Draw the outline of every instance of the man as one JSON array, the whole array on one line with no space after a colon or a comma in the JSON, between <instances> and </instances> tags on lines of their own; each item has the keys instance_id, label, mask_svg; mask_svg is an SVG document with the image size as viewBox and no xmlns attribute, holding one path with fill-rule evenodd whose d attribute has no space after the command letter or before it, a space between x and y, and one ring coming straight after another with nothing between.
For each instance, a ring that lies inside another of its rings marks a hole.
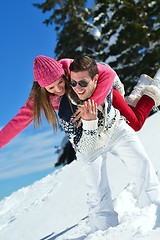
<instances>
[{"instance_id":1,"label":"man","mask_svg":"<svg viewBox=\"0 0 160 240\"><path fill-rule=\"evenodd\" d=\"M160 186L154 169L142 145L138 139L135 133L126 123L121 117L119 111L113 108L112 103L112 89L108 94L103 104L98 107L98 114L96 104L92 101L88 100L93 94L95 91L98 79L98 73L95 61L86 56L75 59L70 66L70 73L71 77L70 84L73 90L78 97L78 100L69 98L66 95L62 97L59 109L59 115L62 128L66 133L76 152L78 161L82 162L84 166L84 174L88 191L88 206L89 212L88 225L90 228L89 233L98 230L105 230L111 226L116 226L118 223L118 218L117 214L114 210L113 205L110 188L107 180L106 165L107 153L109 152L120 158L126 164L135 184L135 192L138 200L143 190L150 203L159 204L160 200ZM82 121L82 125L77 128L77 122L73 122L74 116L78 106L85 101L86 101L83 108Z\"/></svg>"}]
</instances>

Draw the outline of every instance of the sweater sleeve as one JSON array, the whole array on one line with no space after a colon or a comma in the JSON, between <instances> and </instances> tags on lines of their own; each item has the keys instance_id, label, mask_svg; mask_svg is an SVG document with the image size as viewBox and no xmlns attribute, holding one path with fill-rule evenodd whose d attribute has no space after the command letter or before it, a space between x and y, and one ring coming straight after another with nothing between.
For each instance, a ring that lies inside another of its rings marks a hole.
<instances>
[{"instance_id":1,"label":"sweater sleeve","mask_svg":"<svg viewBox=\"0 0 160 240\"><path fill-rule=\"evenodd\" d=\"M89 121L87 120L83 120L82 118L83 128L82 135L78 143L76 148L77 152L77 157L79 153L80 154L89 155L93 153L96 148L96 145L98 137L98 119Z\"/></svg>"},{"instance_id":2,"label":"sweater sleeve","mask_svg":"<svg viewBox=\"0 0 160 240\"><path fill-rule=\"evenodd\" d=\"M103 103L105 99L108 95L113 85L115 77L116 77L116 73L112 68L107 65L97 63L98 69L98 74L99 76L97 86L91 98L89 99L93 99L96 102L98 106Z\"/></svg>"},{"instance_id":3,"label":"sweater sleeve","mask_svg":"<svg viewBox=\"0 0 160 240\"><path fill-rule=\"evenodd\" d=\"M0 131L0 148L1 148L5 145L15 137L30 124L33 120L33 104L31 100L30 101L30 97L25 104L19 111L16 116L13 117Z\"/></svg>"},{"instance_id":4,"label":"sweater sleeve","mask_svg":"<svg viewBox=\"0 0 160 240\"><path fill-rule=\"evenodd\" d=\"M68 76L69 74L70 76L70 70L69 69L70 65L73 61L73 59L65 58L64 59L60 59L59 62L60 63L61 63L63 68Z\"/></svg>"}]
</instances>

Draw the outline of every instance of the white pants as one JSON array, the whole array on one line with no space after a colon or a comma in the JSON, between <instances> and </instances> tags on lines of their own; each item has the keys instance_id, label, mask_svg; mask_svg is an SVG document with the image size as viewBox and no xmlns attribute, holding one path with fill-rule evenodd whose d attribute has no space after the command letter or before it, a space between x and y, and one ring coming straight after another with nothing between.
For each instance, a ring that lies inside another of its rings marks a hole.
<instances>
[{"instance_id":1,"label":"white pants","mask_svg":"<svg viewBox=\"0 0 160 240\"><path fill-rule=\"evenodd\" d=\"M160 185L154 169L142 145L133 129L132 129L122 120L120 123L118 128L114 134L108 145L104 148L99 150L95 150L93 155L86 158L86 157L79 154L77 155L77 159L83 163L83 171L88 189L88 196L89 218L90 223L96 228L101 230L105 230L110 226L116 226L118 222L118 218L117 214L114 210L112 200L110 188L108 182L106 167L107 154L108 152L118 157L124 162L128 169L131 176L132 176L132 180L135 184L135 194L139 197L144 190L149 199L150 203L155 203L160 202Z\"/></svg>"}]
</instances>

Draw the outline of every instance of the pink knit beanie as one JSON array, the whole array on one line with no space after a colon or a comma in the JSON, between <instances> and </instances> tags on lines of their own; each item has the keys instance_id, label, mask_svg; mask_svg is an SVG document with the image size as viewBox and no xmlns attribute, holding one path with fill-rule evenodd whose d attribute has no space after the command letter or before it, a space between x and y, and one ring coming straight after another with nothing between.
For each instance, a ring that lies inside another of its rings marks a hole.
<instances>
[{"instance_id":1,"label":"pink knit beanie","mask_svg":"<svg viewBox=\"0 0 160 240\"><path fill-rule=\"evenodd\" d=\"M37 81L41 87L45 87L50 85L61 78L64 73L64 70L61 64L57 61L52 58L46 56L40 55L41 56L37 56L34 60L34 81Z\"/></svg>"}]
</instances>

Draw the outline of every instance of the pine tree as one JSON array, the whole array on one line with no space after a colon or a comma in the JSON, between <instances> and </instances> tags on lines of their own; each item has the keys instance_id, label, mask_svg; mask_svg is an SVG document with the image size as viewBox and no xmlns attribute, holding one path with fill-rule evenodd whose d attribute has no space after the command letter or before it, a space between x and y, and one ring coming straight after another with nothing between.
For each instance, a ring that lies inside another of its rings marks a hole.
<instances>
[{"instance_id":1,"label":"pine tree","mask_svg":"<svg viewBox=\"0 0 160 240\"><path fill-rule=\"evenodd\" d=\"M91 10L86 7L86 0L69 0L63 1L49 0L41 4L33 4L34 6L40 8L44 14L47 11L53 11L53 14L47 19L44 22L46 25L55 23L55 29L57 33L57 45L55 51L57 60L65 57L74 58L79 55L84 54L92 55L93 39L93 34L96 30L98 38L98 29L93 26L91 22Z\"/></svg>"},{"instance_id":2,"label":"pine tree","mask_svg":"<svg viewBox=\"0 0 160 240\"><path fill-rule=\"evenodd\" d=\"M129 91L134 84L136 79L143 73L153 76L157 69L159 68L160 62L159 54L160 50L160 43L159 39L160 33L160 6L157 1L143 0L136 1L134 0L117 0L109 1L97 0L95 4L95 9L93 15L94 15L93 19L94 25L98 26L101 32L101 45L98 51L96 58L107 63L117 72L121 80L125 82L125 88Z\"/></svg>"}]
</instances>

